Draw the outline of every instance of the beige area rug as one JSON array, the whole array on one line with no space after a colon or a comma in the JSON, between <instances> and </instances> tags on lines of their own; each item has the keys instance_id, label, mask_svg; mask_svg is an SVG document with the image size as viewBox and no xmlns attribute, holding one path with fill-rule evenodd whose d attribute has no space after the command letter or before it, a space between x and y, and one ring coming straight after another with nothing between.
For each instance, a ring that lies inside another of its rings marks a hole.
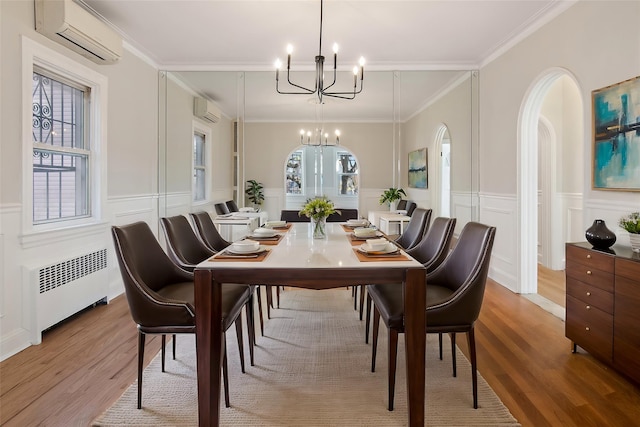
<instances>
[{"instance_id":1,"label":"beige area rug","mask_svg":"<svg viewBox=\"0 0 640 427\"><path fill-rule=\"evenodd\" d=\"M272 310L272 318L265 321L265 336L259 336L255 354L255 366L247 365L246 374L241 374L234 329L230 328L227 338L229 367L231 408L225 408L221 401L221 426L403 426L407 424L404 342L401 335L399 346L395 408L392 412L387 410L387 331L382 325L378 351L377 372L371 373L371 345L364 344L364 322L358 320L350 290L341 289L320 291L288 289L281 293L281 309ZM197 395L195 363L195 336L177 337L177 360L167 357L166 373L161 373L159 355L143 373L143 409L136 409L137 383L130 386L117 402L94 422L94 426L197 426ZM449 340L445 338L445 360L438 359L437 336L428 335L426 413L428 426L519 426L517 422L484 380L479 375L479 409L473 410L470 364L458 349L458 377L452 377Z\"/></svg>"}]
</instances>

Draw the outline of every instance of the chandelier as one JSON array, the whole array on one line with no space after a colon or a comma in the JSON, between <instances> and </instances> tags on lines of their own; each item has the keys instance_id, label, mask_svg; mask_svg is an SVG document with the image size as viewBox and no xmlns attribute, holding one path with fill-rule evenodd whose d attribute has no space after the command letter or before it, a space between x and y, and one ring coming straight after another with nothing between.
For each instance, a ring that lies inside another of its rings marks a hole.
<instances>
[{"instance_id":1,"label":"chandelier","mask_svg":"<svg viewBox=\"0 0 640 427\"><path fill-rule=\"evenodd\" d=\"M304 95L317 94L318 103L323 104L323 96L346 99L354 99L357 94L361 93L363 88L364 58L360 57L359 66L354 66L353 71L353 90L344 92L342 91L329 91L329 89L335 85L337 77L337 61L338 45L334 42L333 49L333 78L332 83L325 87L324 76L324 64L325 58L322 54L322 34L323 12L323 0L321 0L320 15L320 26L319 49L318 54L315 58L316 69L315 84L314 88L310 89L291 81L290 70L293 47L290 43L287 47L287 82L292 86L298 89L291 91L281 91L279 85L279 74L282 63L278 58L275 63L276 71L276 89L279 94L300 94ZM358 89L358 80L361 82Z\"/></svg>"},{"instance_id":2,"label":"chandelier","mask_svg":"<svg viewBox=\"0 0 640 427\"><path fill-rule=\"evenodd\" d=\"M303 145L318 147L319 146L335 146L339 145L340 130L335 130L335 139L330 140L328 132L325 132L323 128L317 128L314 130L300 130L300 144Z\"/></svg>"}]
</instances>

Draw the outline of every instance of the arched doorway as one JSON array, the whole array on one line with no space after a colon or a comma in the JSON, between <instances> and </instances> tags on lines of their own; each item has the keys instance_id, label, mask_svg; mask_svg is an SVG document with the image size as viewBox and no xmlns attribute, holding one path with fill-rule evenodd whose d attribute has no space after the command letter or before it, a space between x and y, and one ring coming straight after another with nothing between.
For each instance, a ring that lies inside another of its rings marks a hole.
<instances>
[{"instance_id":1,"label":"arched doorway","mask_svg":"<svg viewBox=\"0 0 640 427\"><path fill-rule=\"evenodd\" d=\"M579 199L580 207L584 187L583 160L585 148L584 143L584 123L585 107L575 77L567 70L558 68L547 71L534 82L526 94L520 111L518 131L518 177L519 257L518 262L519 292L526 294L537 292L538 281L539 229L538 215L547 212L548 217L541 220L549 226L549 244L550 264L558 268L558 259L564 259L564 242L572 239L568 231L576 228L575 224L569 224L571 203L575 203ZM543 166L552 170L546 187L541 187L542 191L548 191L549 208L539 213L539 174L540 156L544 156ZM544 153L540 152L539 137L551 139L554 133L558 143L544 148ZM561 100L546 104L545 116L548 122L540 121L541 113L551 94L555 94ZM548 134L539 134L540 124L549 127ZM557 83L562 85L552 90ZM568 187L574 191L567 191Z\"/></svg>"},{"instance_id":2,"label":"arched doorway","mask_svg":"<svg viewBox=\"0 0 640 427\"><path fill-rule=\"evenodd\" d=\"M439 178L436 182L439 184L435 186L436 199L438 216L450 217L451 212L451 142L447 125L441 124L436 131L435 144L436 159L435 163L436 169L436 173Z\"/></svg>"}]
</instances>

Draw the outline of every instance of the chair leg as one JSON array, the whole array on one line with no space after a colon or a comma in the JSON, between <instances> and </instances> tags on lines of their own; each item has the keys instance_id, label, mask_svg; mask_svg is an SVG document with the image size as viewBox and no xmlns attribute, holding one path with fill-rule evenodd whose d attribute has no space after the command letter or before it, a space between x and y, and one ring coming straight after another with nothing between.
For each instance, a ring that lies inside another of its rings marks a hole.
<instances>
[{"instance_id":1,"label":"chair leg","mask_svg":"<svg viewBox=\"0 0 640 427\"><path fill-rule=\"evenodd\" d=\"M176 334L173 334L172 341L173 361L174 360L176 359Z\"/></svg>"},{"instance_id":2,"label":"chair leg","mask_svg":"<svg viewBox=\"0 0 640 427\"><path fill-rule=\"evenodd\" d=\"M261 336L264 336L264 328L263 313L261 295L260 286L257 286L256 289L257 300L258 306L259 316L260 328Z\"/></svg>"},{"instance_id":3,"label":"chair leg","mask_svg":"<svg viewBox=\"0 0 640 427\"><path fill-rule=\"evenodd\" d=\"M266 289L267 309L267 318L270 319L270 309L273 308L273 300L272 289L272 285L266 285Z\"/></svg>"},{"instance_id":4,"label":"chair leg","mask_svg":"<svg viewBox=\"0 0 640 427\"><path fill-rule=\"evenodd\" d=\"M477 380L477 362L475 342L475 337L473 325L467 334L471 364L473 393L474 409L478 409L478 403Z\"/></svg>"},{"instance_id":5,"label":"chair leg","mask_svg":"<svg viewBox=\"0 0 640 427\"><path fill-rule=\"evenodd\" d=\"M276 286L276 292L277 304L277 308L280 308L280 286Z\"/></svg>"},{"instance_id":6,"label":"chair leg","mask_svg":"<svg viewBox=\"0 0 640 427\"><path fill-rule=\"evenodd\" d=\"M370 320L371 322L371 310L372 300L368 293L367 296L366 303L365 334L365 343L368 344L369 342Z\"/></svg>"},{"instance_id":7,"label":"chair leg","mask_svg":"<svg viewBox=\"0 0 640 427\"><path fill-rule=\"evenodd\" d=\"M223 342L222 344L223 348L223 362L222 366L223 376L223 381L225 397L225 405L227 408L230 407L229 389L228 368L227 358L226 343L226 334L223 334L222 338Z\"/></svg>"},{"instance_id":8,"label":"chair leg","mask_svg":"<svg viewBox=\"0 0 640 427\"><path fill-rule=\"evenodd\" d=\"M456 348L455 350L456 342L456 334L454 333L450 333L451 345L452 362L453 372L453 377L457 377L457 367Z\"/></svg>"},{"instance_id":9,"label":"chair leg","mask_svg":"<svg viewBox=\"0 0 640 427\"><path fill-rule=\"evenodd\" d=\"M143 367L145 344L145 334L139 331L138 332L138 385L137 408L141 410L142 390L142 381Z\"/></svg>"},{"instance_id":10,"label":"chair leg","mask_svg":"<svg viewBox=\"0 0 640 427\"><path fill-rule=\"evenodd\" d=\"M235 323L237 339L238 346L241 366L241 372L245 374L244 353L243 338L242 329L243 331L242 324L242 316L239 314L234 323Z\"/></svg>"},{"instance_id":11,"label":"chair leg","mask_svg":"<svg viewBox=\"0 0 640 427\"><path fill-rule=\"evenodd\" d=\"M373 333L372 342L372 357L371 372L375 372L376 355L377 351L378 334L379 330L380 316L379 312L375 306L373 308L373 330L372 335Z\"/></svg>"},{"instance_id":12,"label":"chair leg","mask_svg":"<svg viewBox=\"0 0 640 427\"><path fill-rule=\"evenodd\" d=\"M357 303L358 297L357 299L358 291L358 287L357 285L353 285L352 288L352 295L354 302L354 310L358 311L357 310Z\"/></svg>"},{"instance_id":13,"label":"chair leg","mask_svg":"<svg viewBox=\"0 0 640 427\"><path fill-rule=\"evenodd\" d=\"M357 285L360 289L360 295L359 320L362 321L363 319L363 308L365 301L365 285Z\"/></svg>"},{"instance_id":14,"label":"chair leg","mask_svg":"<svg viewBox=\"0 0 640 427\"><path fill-rule=\"evenodd\" d=\"M165 372L165 353L166 339L166 335L164 334L162 334L161 341L161 371L164 372Z\"/></svg>"},{"instance_id":15,"label":"chair leg","mask_svg":"<svg viewBox=\"0 0 640 427\"><path fill-rule=\"evenodd\" d=\"M440 360L443 360L443 338L442 333L438 333L439 351L439 356Z\"/></svg>"},{"instance_id":16,"label":"chair leg","mask_svg":"<svg viewBox=\"0 0 640 427\"><path fill-rule=\"evenodd\" d=\"M254 357L255 335L255 326L253 296L251 296L249 302L245 305L246 309L247 322L248 324L247 326L249 342L250 366L254 366Z\"/></svg>"},{"instance_id":17,"label":"chair leg","mask_svg":"<svg viewBox=\"0 0 640 427\"><path fill-rule=\"evenodd\" d=\"M394 406L395 382L396 374L397 358L398 332L393 329L389 329L389 340L388 357L389 361L388 372L388 393L389 403L388 410L393 412Z\"/></svg>"}]
</instances>

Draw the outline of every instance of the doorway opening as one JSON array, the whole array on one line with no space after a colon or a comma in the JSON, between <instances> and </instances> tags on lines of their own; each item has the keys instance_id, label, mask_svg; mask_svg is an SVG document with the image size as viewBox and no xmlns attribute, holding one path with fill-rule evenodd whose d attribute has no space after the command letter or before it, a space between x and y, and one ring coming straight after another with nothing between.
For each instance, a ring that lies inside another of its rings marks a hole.
<instances>
[{"instance_id":1,"label":"doorway opening","mask_svg":"<svg viewBox=\"0 0 640 427\"><path fill-rule=\"evenodd\" d=\"M584 105L576 79L566 69L553 69L546 72L534 82L526 95L521 109L518 130L518 161L519 165L518 182L519 247L518 272L521 294L538 294L539 277L537 272L542 271L545 279L557 280L565 274L558 272L564 269L564 242L582 238L575 235L574 230L582 230L582 194L584 187Z\"/></svg>"}]
</instances>

